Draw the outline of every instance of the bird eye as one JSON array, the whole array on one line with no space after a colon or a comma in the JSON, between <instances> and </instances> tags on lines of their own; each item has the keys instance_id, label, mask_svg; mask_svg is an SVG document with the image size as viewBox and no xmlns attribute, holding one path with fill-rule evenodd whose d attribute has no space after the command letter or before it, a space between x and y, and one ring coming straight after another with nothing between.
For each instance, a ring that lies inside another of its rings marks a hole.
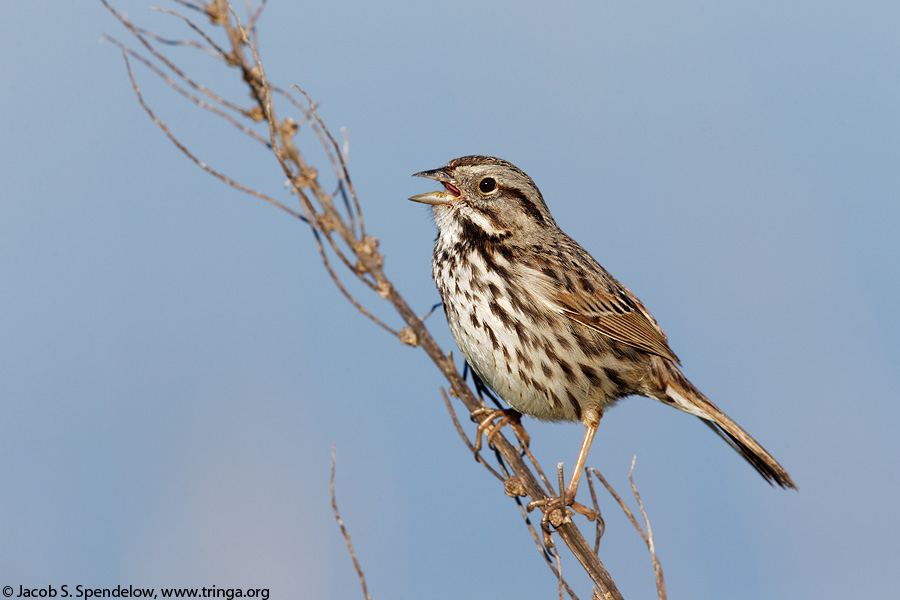
<instances>
[{"instance_id":1,"label":"bird eye","mask_svg":"<svg viewBox=\"0 0 900 600\"><path fill-rule=\"evenodd\" d=\"M479 188L481 192L486 194L491 192L496 189L496 181L490 177L486 177L479 182Z\"/></svg>"}]
</instances>

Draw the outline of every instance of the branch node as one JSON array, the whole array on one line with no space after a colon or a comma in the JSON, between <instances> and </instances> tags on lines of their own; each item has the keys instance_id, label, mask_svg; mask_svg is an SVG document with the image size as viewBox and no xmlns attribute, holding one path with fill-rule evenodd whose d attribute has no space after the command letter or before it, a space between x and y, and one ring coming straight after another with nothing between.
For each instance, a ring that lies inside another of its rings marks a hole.
<instances>
[{"instance_id":1,"label":"branch node","mask_svg":"<svg viewBox=\"0 0 900 600\"><path fill-rule=\"evenodd\" d=\"M528 495L524 484L519 476L515 475L507 478L504 482L504 490L506 495L510 497L524 497Z\"/></svg>"},{"instance_id":2,"label":"branch node","mask_svg":"<svg viewBox=\"0 0 900 600\"><path fill-rule=\"evenodd\" d=\"M323 233L327 234L336 229L336 225L334 216L330 213L324 213L319 216L318 222L321 229ZM297 183L296 178L295 179L295 183Z\"/></svg>"},{"instance_id":3,"label":"branch node","mask_svg":"<svg viewBox=\"0 0 900 600\"><path fill-rule=\"evenodd\" d=\"M292 182L296 189L300 189L311 186L315 181L318 176L318 173L314 168L306 166L292 178ZM329 217L331 221L328 227L328 231L332 231L336 229L336 219L326 213L319 220Z\"/></svg>"},{"instance_id":4,"label":"branch node","mask_svg":"<svg viewBox=\"0 0 900 600\"><path fill-rule=\"evenodd\" d=\"M218 26L222 26L228 24L228 11L226 5L219 0L214 0L204 7L204 11L209 18L211 23Z\"/></svg>"},{"instance_id":5,"label":"branch node","mask_svg":"<svg viewBox=\"0 0 900 600\"><path fill-rule=\"evenodd\" d=\"M389 282L385 281L380 281L377 286L377 292L383 299L388 299L391 294L393 290L393 286Z\"/></svg>"},{"instance_id":6,"label":"branch node","mask_svg":"<svg viewBox=\"0 0 900 600\"><path fill-rule=\"evenodd\" d=\"M364 235L362 239L354 243L353 249L356 254L361 257L367 257L373 259L379 268L383 266L383 257L378 251L379 239L369 235ZM359 273L364 273L369 270L361 261L357 266Z\"/></svg>"},{"instance_id":7,"label":"branch node","mask_svg":"<svg viewBox=\"0 0 900 600\"><path fill-rule=\"evenodd\" d=\"M227 65L232 66L240 66L240 58L236 52L233 50L222 54L222 57Z\"/></svg>"},{"instance_id":8,"label":"branch node","mask_svg":"<svg viewBox=\"0 0 900 600\"><path fill-rule=\"evenodd\" d=\"M246 113L249 118L255 122L261 122L265 117L263 109L258 105L255 105L248 111Z\"/></svg>"},{"instance_id":9,"label":"branch node","mask_svg":"<svg viewBox=\"0 0 900 600\"><path fill-rule=\"evenodd\" d=\"M282 122L280 134L285 137L292 137L296 134L299 129L299 124L292 118L288 117Z\"/></svg>"},{"instance_id":10,"label":"branch node","mask_svg":"<svg viewBox=\"0 0 900 600\"><path fill-rule=\"evenodd\" d=\"M418 337L411 325L399 330L398 335L401 343L413 347L417 347L419 343Z\"/></svg>"},{"instance_id":11,"label":"branch node","mask_svg":"<svg viewBox=\"0 0 900 600\"><path fill-rule=\"evenodd\" d=\"M259 86L261 86L264 78L262 69L258 65L254 65L243 70L243 79L255 89Z\"/></svg>"}]
</instances>

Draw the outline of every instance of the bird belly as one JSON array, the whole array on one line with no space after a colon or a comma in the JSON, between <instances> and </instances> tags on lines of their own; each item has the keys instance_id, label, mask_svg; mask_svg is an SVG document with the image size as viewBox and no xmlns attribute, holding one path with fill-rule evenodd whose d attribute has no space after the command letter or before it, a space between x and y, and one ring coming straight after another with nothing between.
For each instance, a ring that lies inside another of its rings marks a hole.
<instances>
[{"instance_id":1,"label":"bird belly","mask_svg":"<svg viewBox=\"0 0 900 600\"><path fill-rule=\"evenodd\" d=\"M438 267L435 273L451 332L469 364L482 380L506 402L518 411L542 420L575 421L598 418L603 407L621 397L609 381L595 373L603 373L602 368L590 368L587 364L597 359L585 357L574 342L563 341L568 324L562 316L544 315L543 321L532 314L525 314L510 301L509 281L492 281L486 271L476 268L474 272L482 275L480 279L469 273L454 273L452 277L441 277L446 274ZM488 291L498 287L508 293L492 295ZM520 299L527 291L517 290ZM477 258L470 258L470 264L476 263Z\"/></svg>"}]
</instances>

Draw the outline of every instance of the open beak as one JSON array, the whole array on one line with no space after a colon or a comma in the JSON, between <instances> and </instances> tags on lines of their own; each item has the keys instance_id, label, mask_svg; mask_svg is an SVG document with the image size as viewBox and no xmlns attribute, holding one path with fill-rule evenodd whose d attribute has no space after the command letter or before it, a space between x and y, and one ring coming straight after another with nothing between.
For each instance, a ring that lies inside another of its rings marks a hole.
<instances>
[{"instance_id":1,"label":"open beak","mask_svg":"<svg viewBox=\"0 0 900 600\"><path fill-rule=\"evenodd\" d=\"M453 180L443 168L415 173L413 176L433 179L443 184L445 191L434 191L416 195L409 198L409 200L431 205L444 205L449 204L461 197L461 191L453 184Z\"/></svg>"}]
</instances>

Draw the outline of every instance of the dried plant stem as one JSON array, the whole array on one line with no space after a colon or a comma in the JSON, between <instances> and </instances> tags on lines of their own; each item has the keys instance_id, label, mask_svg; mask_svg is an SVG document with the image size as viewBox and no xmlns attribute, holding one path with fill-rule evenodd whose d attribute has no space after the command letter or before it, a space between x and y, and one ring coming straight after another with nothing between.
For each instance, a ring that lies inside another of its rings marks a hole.
<instances>
[{"instance_id":1,"label":"dried plant stem","mask_svg":"<svg viewBox=\"0 0 900 600\"><path fill-rule=\"evenodd\" d=\"M658 594L660 600L666 600L666 594L661 564L656 553L652 529L643 503L633 478L633 474L636 457L636 454L633 458L629 473L629 479L633 494L637 502L647 529L646 535L643 536L650 552L653 565Z\"/></svg>"},{"instance_id":2,"label":"dried plant stem","mask_svg":"<svg viewBox=\"0 0 900 600\"><path fill-rule=\"evenodd\" d=\"M128 53L123 50L123 56L130 81L141 105L153 122L159 126L176 147L194 163L208 173L219 179L228 185L273 205L301 221L308 222L308 219L283 204L260 192L242 185L220 172L215 170L192 154L171 132L166 125L159 120L144 101L133 75L128 58Z\"/></svg>"},{"instance_id":3,"label":"dried plant stem","mask_svg":"<svg viewBox=\"0 0 900 600\"><path fill-rule=\"evenodd\" d=\"M364 574L356 556L350 537L340 516L336 500L335 491L335 466L336 462L335 455L335 446L332 442L331 461L330 488L331 502L335 518L339 526L355 568L366 600L371 600L368 590Z\"/></svg>"},{"instance_id":4,"label":"dried plant stem","mask_svg":"<svg viewBox=\"0 0 900 600\"><path fill-rule=\"evenodd\" d=\"M598 470L590 468L588 472L596 476L621 507L632 524L641 536L650 551L659 600L666 600L666 594L661 564L656 553L652 531L647 514L633 478L633 472L636 459L636 454L633 458L629 472L629 479L633 494L637 502L647 529L646 534L631 510ZM588 479L596 510L596 498L590 476Z\"/></svg>"}]
</instances>

